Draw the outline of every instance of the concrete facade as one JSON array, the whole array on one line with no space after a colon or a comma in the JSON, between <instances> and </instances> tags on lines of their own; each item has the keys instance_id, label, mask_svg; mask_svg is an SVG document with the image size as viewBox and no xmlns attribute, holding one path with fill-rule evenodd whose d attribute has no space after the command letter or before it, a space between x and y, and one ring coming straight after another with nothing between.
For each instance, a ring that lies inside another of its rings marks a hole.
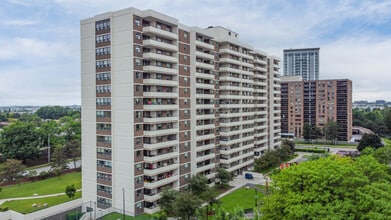
<instances>
[{"instance_id":1,"label":"concrete facade","mask_svg":"<svg viewBox=\"0 0 391 220\"><path fill-rule=\"evenodd\" d=\"M280 145L280 82L279 78L280 60L239 41L239 34L222 27L211 27L204 29L182 25L176 19L152 10L143 11L133 8L129 8L95 16L81 21L81 66L82 88L82 130L83 202L94 201L100 210L110 208L125 209L129 215L154 212L159 210L157 202L164 187L168 187L183 190L192 175L201 174L206 176L210 184L214 184L217 167L223 167L237 176L252 167L255 159L268 149L274 149Z\"/></svg>"}]
</instances>

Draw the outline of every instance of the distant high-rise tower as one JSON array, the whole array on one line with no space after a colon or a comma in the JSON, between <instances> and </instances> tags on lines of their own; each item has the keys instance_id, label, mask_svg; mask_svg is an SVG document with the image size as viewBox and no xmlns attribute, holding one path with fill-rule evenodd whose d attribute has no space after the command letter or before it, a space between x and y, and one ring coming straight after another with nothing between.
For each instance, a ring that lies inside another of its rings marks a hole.
<instances>
[{"instance_id":1,"label":"distant high-rise tower","mask_svg":"<svg viewBox=\"0 0 391 220\"><path fill-rule=\"evenodd\" d=\"M301 76L303 80L319 80L319 48L306 48L302 49L284 49L283 72L284 76Z\"/></svg>"}]
</instances>

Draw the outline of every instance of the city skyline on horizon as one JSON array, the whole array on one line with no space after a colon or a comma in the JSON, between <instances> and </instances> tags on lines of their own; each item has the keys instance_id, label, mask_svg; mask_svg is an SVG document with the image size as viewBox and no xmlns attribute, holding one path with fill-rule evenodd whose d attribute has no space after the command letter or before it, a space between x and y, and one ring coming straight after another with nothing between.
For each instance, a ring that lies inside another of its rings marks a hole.
<instances>
[{"instance_id":1,"label":"city skyline on horizon","mask_svg":"<svg viewBox=\"0 0 391 220\"><path fill-rule=\"evenodd\" d=\"M115 0L114 4L103 1L65 1L59 0L50 3L40 0L33 3L23 0L7 0L0 12L2 19L1 25L6 35L0 36L0 41L4 46L0 54L0 71L3 83L0 92L1 105L80 105L80 43L79 22L83 19L107 11L130 7L154 10L179 19L179 23L187 23L198 27L219 26L227 27L240 34L240 39L282 59L283 48L321 47L320 79L346 78L353 81L353 101L366 100L386 100L391 94L391 89L387 84L391 77L388 73L390 68L388 61L391 57L387 52L391 47L391 17L391 3L386 1L375 2L363 1L339 1L332 5L325 1L299 1L294 4L289 2L254 2L238 3L234 1L217 2L213 1L187 1L172 5L165 1L152 1L148 2ZM211 24L208 18L213 15L216 19ZM198 8L197 14L190 8ZM299 10L301 16L296 16Z\"/></svg>"}]
</instances>

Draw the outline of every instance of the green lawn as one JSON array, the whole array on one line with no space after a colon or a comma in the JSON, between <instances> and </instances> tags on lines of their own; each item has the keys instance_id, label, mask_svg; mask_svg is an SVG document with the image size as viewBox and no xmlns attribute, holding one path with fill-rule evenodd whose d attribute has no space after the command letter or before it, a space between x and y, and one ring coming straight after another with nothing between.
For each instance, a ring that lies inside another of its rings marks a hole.
<instances>
[{"instance_id":1,"label":"green lawn","mask_svg":"<svg viewBox=\"0 0 391 220\"><path fill-rule=\"evenodd\" d=\"M233 211L233 210L239 206L240 206L244 209L251 209L255 208L255 201L256 203L255 194L256 196L255 191L253 188L246 189L248 188L240 188L225 196L220 199L221 203L220 207L223 208L229 212ZM258 191L257 194L258 198L257 200L259 204L260 199L264 196L263 193Z\"/></svg>"},{"instance_id":2,"label":"green lawn","mask_svg":"<svg viewBox=\"0 0 391 220\"><path fill-rule=\"evenodd\" d=\"M81 172L76 172L63 175L59 177L54 177L39 181L27 183L23 183L19 185L15 185L8 187L3 187L3 188L0 194L0 199L32 196L36 193L39 195L45 195L65 192L65 188L66 186L74 184L77 189L81 189Z\"/></svg>"},{"instance_id":3,"label":"green lawn","mask_svg":"<svg viewBox=\"0 0 391 220\"><path fill-rule=\"evenodd\" d=\"M117 213L110 213L110 214L103 216L102 220L112 220L123 219L123 214ZM153 218L149 215L141 215L134 217L130 216L126 216L125 219L126 220L153 220Z\"/></svg>"},{"instance_id":4,"label":"green lawn","mask_svg":"<svg viewBox=\"0 0 391 220\"><path fill-rule=\"evenodd\" d=\"M391 145L391 140L386 138L382 138L382 139L385 143L387 145Z\"/></svg>"},{"instance_id":5,"label":"green lawn","mask_svg":"<svg viewBox=\"0 0 391 220\"><path fill-rule=\"evenodd\" d=\"M2 204L1 206L2 208L7 207L11 210L13 210L23 214L25 214L37 211L45 208L44 205L46 203L48 204L47 207L51 207L60 204L79 198L81 198L81 192L77 192L74 198L70 199L67 195L56 196L52 197L42 198L33 199L21 200L8 201ZM35 208L32 204L36 204Z\"/></svg>"}]
</instances>

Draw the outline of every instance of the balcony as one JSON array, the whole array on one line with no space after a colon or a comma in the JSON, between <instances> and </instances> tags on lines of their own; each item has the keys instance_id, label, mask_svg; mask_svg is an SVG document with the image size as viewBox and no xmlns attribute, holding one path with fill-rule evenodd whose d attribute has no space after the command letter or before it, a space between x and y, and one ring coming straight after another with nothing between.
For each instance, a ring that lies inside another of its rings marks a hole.
<instances>
[{"instance_id":1,"label":"balcony","mask_svg":"<svg viewBox=\"0 0 391 220\"><path fill-rule=\"evenodd\" d=\"M195 52L196 57L198 57L210 60L214 60L214 55L198 51Z\"/></svg>"},{"instance_id":2,"label":"balcony","mask_svg":"<svg viewBox=\"0 0 391 220\"><path fill-rule=\"evenodd\" d=\"M165 43L150 39L146 40L143 40L143 46L150 47L152 47L166 50L171 51L176 51L178 50L178 46L176 45Z\"/></svg>"},{"instance_id":3,"label":"balcony","mask_svg":"<svg viewBox=\"0 0 391 220\"><path fill-rule=\"evenodd\" d=\"M212 104L197 104L196 107L198 109L214 109L214 106L216 105Z\"/></svg>"},{"instance_id":4,"label":"balcony","mask_svg":"<svg viewBox=\"0 0 391 220\"><path fill-rule=\"evenodd\" d=\"M215 117L215 115L213 114L206 114L202 115L196 115L196 120L209 119L214 119Z\"/></svg>"},{"instance_id":5,"label":"balcony","mask_svg":"<svg viewBox=\"0 0 391 220\"><path fill-rule=\"evenodd\" d=\"M160 187L168 184L173 182L177 182L179 177L178 175L174 175L172 176L167 178L152 182L149 182L145 181L144 184L144 188L152 189Z\"/></svg>"},{"instance_id":6,"label":"balcony","mask_svg":"<svg viewBox=\"0 0 391 220\"><path fill-rule=\"evenodd\" d=\"M159 111L163 109L166 110L178 110L179 106L175 104L165 105L145 105L147 104L143 105L143 109L147 111Z\"/></svg>"},{"instance_id":7,"label":"balcony","mask_svg":"<svg viewBox=\"0 0 391 220\"><path fill-rule=\"evenodd\" d=\"M151 52L149 53L143 53L143 58L146 59L158 60L160 61L174 63L178 63L178 58L176 57L168 56L155 53L151 53Z\"/></svg>"},{"instance_id":8,"label":"balcony","mask_svg":"<svg viewBox=\"0 0 391 220\"><path fill-rule=\"evenodd\" d=\"M150 208L144 207L144 212L148 214L152 214L157 212L160 211L160 207L156 206Z\"/></svg>"},{"instance_id":9,"label":"balcony","mask_svg":"<svg viewBox=\"0 0 391 220\"><path fill-rule=\"evenodd\" d=\"M175 170L179 168L179 164L175 163L175 164L168 165L160 167L161 168L149 169L144 169L144 174L147 175L151 176L155 176L162 173L168 172L172 170Z\"/></svg>"},{"instance_id":10,"label":"balcony","mask_svg":"<svg viewBox=\"0 0 391 220\"><path fill-rule=\"evenodd\" d=\"M196 88L206 89L210 89L214 90L214 84L210 84L198 83L197 81L196 86Z\"/></svg>"},{"instance_id":11,"label":"balcony","mask_svg":"<svg viewBox=\"0 0 391 220\"><path fill-rule=\"evenodd\" d=\"M178 86L178 82L173 80L154 79L150 79L152 78L148 79L143 79L143 83L145 84L152 85L167 86L176 87Z\"/></svg>"},{"instance_id":12,"label":"balcony","mask_svg":"<svg viewBox=\"0 0 391 220\"><path fill-rule=\"evenodd\" d=\"M196 72L196 77L202 78L205 79L209 79L213 80L215 77L215 75L213 74L204 73Z\"/></svg>"},{"instance_id":13,"label":"balcony","mask_svg":"<svg viewBox=\"0 0 391 220\"><path fill-rule=\"evenodd\" d=\"M154 155L144 156L144 162L151 163L152 163L164 160L168 160L172 158L177 158L178 156L178 152L173 152L169 153L160 155Z\"/></svg>"},{"instance_id":14,"label":"balcony","mask_svg":"<svg viewBox=\"0 0 391 220\"><path fill-rule=\"evenodd\" d=\"M196 130L200 130L213 129L215 128L215 124L213 123L214 124L200 125L196 125Z\"/></svg>"},{"instance_id":15,"label":"balcony","mask_svg":"<svg viewBox=\"0 0 391 220\"><path fill-rule=\"evenodd\" d=\"M196 159L196 161L197 163L202 161L209 160L210 160L216 157L217 156L213 153L212 153L205 155L201 156L197 156Z\"/></svg>"},{"instance_id":16,"label":"balcony","mask_svg":"<svg viewBox=\"0 0 391 220\"><path fill-rule=\"evenodd\" d=\"M214 70L214 66L213 64L198 62L196 62L196 66L197 68L201 68L209 70Z\"/></svg>"},{"instance_id":17,"label":"balcony","mask_svg":"<svg viewBox=\"0 0 391 220\"><path fill-rule=\"evenodd\" d=\"M220 58L219 61L221 63L229 63L237 65L242 65L242 61L229 58Z\"/></svg>"},{"instance_id":18,"label":"balcony","mask_svg":"<svg viewBox=\"0 0 391 220\"><path fill-rule=\"evenodd\" d=\"M234 68L228 67L220 67L219 71L222 72L226 72L233 73L242 74L242 70Z\"/></svg>"},{"instance_id":19,"label":"balcony","mask_svg":"<svg viewBox=\"0 0 391 220\"><path fill-rule=\"evenodd\" d=\"M195 97L199 99L214 99L215 95L213 94L196 94Z\"/></svg>"},{"instance_id":20,"label":"balcony","mask_svg":"<svg viewBox=\"0 0 391 220\"><path fill-rule=\"evenodd\" d=\"M178 133L178 128L172 128L170 129L153 130L144 130L144 136L161 136L165 135L174 134Z\"/></svg>"},{"instance_id":21,"label":"balcony","mask_svg":"<svg viewBox=\"0 0 391 220\"><path fill-rule=\"evenodd\" d=\"M174 33L167 31L151 26L147 26L143 27L143 33L149 33L164 37L172 40L176 40L178 39L178 35Z\"/></svg>"},{"instance_id":22,"label":"balcony","mask_svg":"<svg viewBox=\"0 0 391 220\"><path fill-rule=\"evenodd\" d=\"M150 195L145 195L144 193L144 200L150 202L154 202L161 198L161 197L160 193L156 194Z\"/></svg>"},{"instance_id":23,"label":"balcony","mask_svg":"<svg viewBox=\"0 0 391 220\"><path fill-rule=\"evenodd\" d=\"M197 152L206 150L210 149L214 149L215 148L215 144L212 143L212 144L205 145L197 147L196 146L196 150Z\"/></svg>"},{"instance_id":24,"label":"balcony","mask_svg":"<svg viewBox=\"0 0 391 220\"><path fill-rule=\"evenodd\" d=\"M151 66L151 65L149 66L144 66L143 69L146 73L147 72L162 73L165 74L176 75L178 74L178 70L173 68L167 68L155 66Z\"/></svg>"},{"instance_id":25,"label":"balcony","mask_svg":"<svg viewBox=\"0 0 391 220\"><path fill-rule=\"evenodd\" d=\"M215 134L213 133L210 134L197 136L196 137L196 141L206 140L210 139L214 139L215 138Z\"/></svg>"},{"instance_id":26,"label":"balcony","mask_svg":"<svg viewBox=\"0 0 391 220\"><path fill-rule=\"evenodd\" d=\"M170 140L172 141L161 142L148 144L144 143L144 149L147 150L154 150L167 147L174 146L178 146L179 143L178 140Z\"/></svg>"},{"instance_id":27,"label":"balcony","mask_svg":"<svg viewBox=\"0 0 391 220\"><path fill-rule=\"evenodd\" d=\"M157 91L153 92L143 92L143 97L152 98L178 98L178 93L176 92L160 92Z\"/></svg>"},{"instance_id":28,"label":"balcony","mask_svg":"<svg viewBox=\"0 0 391 220\"><path fill-rule=\"evenodd\" d=\"M240 164L231 167L227 169L226 170L230 172L232 172L241 168L245 167L254 163L254 161L252 160L247 161L242 163L238 163Z\"/></svg>"},{"instance_id":29,"label":"balcony","mask_svg":"<svg viewBox=\"0 0 391 220\"><path fill-rule=\"evenodd\" d=\"M215 166L215 163L212 163L204 166L198 167L196 169L197 174L199 172L201 172L211 169L215 168L216 164Z\"/></svg>"},{"instance_id":30,"label":"balcony","mask_svg":"<svg viewBox=\"0 0 391 220\"><path fill-rule=\"evenodd\" d=\"M144 118L143 121L145 123L155 123L172 122L176 122L178 119L178 117L151 117L149 118Z\"/></svg>"},{"instance_id":31,"label":"balcony","mask_svg":"<svg viewBox=\"0 0 391 220\"><path fill-rule=\"evenodd\" d=\"M209 49L210 50L214 50L214 46L210 44L197 40L195 41L196 45L197 46L198 46Z\"/></svg>"}]
</instances>

